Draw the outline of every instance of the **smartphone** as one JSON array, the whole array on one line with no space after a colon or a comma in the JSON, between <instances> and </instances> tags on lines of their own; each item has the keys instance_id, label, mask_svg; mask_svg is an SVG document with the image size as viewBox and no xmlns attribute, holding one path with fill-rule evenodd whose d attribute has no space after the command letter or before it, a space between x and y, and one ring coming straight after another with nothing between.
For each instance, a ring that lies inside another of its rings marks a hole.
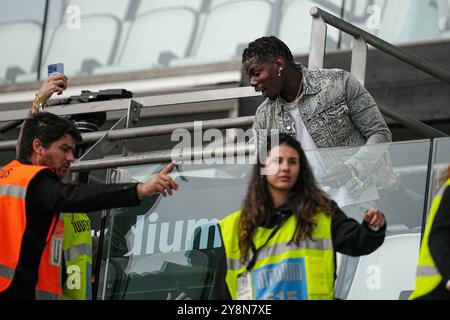
<instances>
[{"instance_id":1,"label":"smartphone","mask_svg":"<svg viewBox=\"0 0 450 320\"><path fill-rule=\"evenodd\" d=\"M63 63L55 63L57 64L52 64L48 65L48 77L50 77L54 76L58 74L64 74L64 67Z\"/></svg>"}]
</instances>

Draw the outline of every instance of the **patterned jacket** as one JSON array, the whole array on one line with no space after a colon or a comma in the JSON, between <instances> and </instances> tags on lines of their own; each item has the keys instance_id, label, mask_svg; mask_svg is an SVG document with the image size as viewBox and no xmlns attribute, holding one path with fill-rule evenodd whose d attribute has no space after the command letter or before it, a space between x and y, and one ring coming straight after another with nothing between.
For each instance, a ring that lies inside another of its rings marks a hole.
<instances>
[{"instance_id":1,"label":"patterned jacket","mask_svg":"<svg viewBox=\"0 0 450 320\"><path fill-rule=\"evenodd\" d=\"M373 98L363 86L349 72L338 69L320 69L316 71L311 71L302 66L304 93L300 99L298 105L301 117L307 129L318 148L331 147L356 146L373 143L388 142L392 141L392 135ZM278 129L282 132L289 132L285 124L294 122L287 120L291 117L290 112L284 109L279 98L274 100L266 99L258 108L255 115L254 129Z\"/></svg>"},{"instance_id":2,"label":"patterned jacket","mask_svg":"<svg viewBox=\"0 0 450 320\"><path fill-rule=\"evenodd\" d=\"M302 65L298 64L303 74L303 85L304 91L301 96L298 103L299 112L305 125L313 140L318 148L343 147L359 146L392 141L392 135L373 98L358 80L348 72L340 69L329 69L309 70ZM379 172L383 163L382 159L386 146L381 145L376 147L350 149L339 152L330 151L327 161L331 166L337 162L346 162L355 168L359 177L367 182L371 180L377 180L380 174L374 174L374 170ZM294 122L289 111L284 108L280 99L276 98L275 100L266 99L258 108L256 112L253 127L259 135L267 135L267 130L274 129L291 134L295 137L295 133L288 126Z\"/></svg>"}]
</instances>

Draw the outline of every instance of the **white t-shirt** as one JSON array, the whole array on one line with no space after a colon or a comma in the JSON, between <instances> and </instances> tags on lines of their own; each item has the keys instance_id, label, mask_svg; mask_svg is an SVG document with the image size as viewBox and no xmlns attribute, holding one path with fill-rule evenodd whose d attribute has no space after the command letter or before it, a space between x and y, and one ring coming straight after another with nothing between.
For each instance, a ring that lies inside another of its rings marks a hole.
<instances>
[{"instance_id":1,"label":"white t-shirt","mask_svg":"<svg viewBox=\"0 0 450 320\"><path fill-rule=\"evenodd\" d=\"M295 121L296 131L296 139L301 143L303 150L312 150L305 153L313 170L314 175L319 182L324 177L328 175L324 168L325 167L321 152L317 147L307 129L300 115L298 105L298 101L301 97L289 103L280 98L284 106L290 113ZM352 194L345 184L343 187L332 188L328 186L321 186L322 190L328 193L332 199L336 201L339 206L342 207L375 200L379 199L375 186L373 185L366 189L363 193L358 196ZM336 152L340 152L337 149Z\"/></svg>"},{"instance_id":2,"label":"white t-shirt","mask_svg":"<svg viewBox=\"0 0 450 320\"><path fill-rule=\"evenodd\" d=\"M303 150L313 150L318 149L314 142L311 136L307 130L305 125L300 115L298 105L298 101L301 97L301 96L295 100L291 102L287 102L280 97L281 101L285 107L290 113L295 121L296 131L296 138L301 144Z\"/></svg>"}]
</instances>

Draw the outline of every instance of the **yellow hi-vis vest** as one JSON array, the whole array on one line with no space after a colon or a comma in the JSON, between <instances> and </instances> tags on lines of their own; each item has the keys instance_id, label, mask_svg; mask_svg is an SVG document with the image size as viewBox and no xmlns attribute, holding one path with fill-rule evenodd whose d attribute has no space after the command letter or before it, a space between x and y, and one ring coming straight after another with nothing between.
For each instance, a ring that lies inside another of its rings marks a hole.
<instances>
[{"instance_id":1,"label":"yellow hi-vis vest","mask_svg":"<svg viewBox=\"0 0 450 320\"><path fill-rule=\"evenodd\" d=\"M334 253L331 235L331 218L319 211L314 218L316 225L313 229L311 239L307 238L301 241L298 247L294 242L288 245L295 232L297 219L293 214L285 221L281 227L265 246L259 251L256 262L251 272L253 299L334 299ZM239 245L238 228L241 215L241 209L221 220L220 225L227 265L226 278L226 283L232 299L237 299L237 286L238 276L246 272L247 263L242 263ZM269 237L273 229L258 227L252 240L256 249L260 248ZM250 258L252 254L250 250Z\"/></svg>"},{"instance_id":2,"label":"yellow hi-vis vest","mask_svg":"<svg viewBox=\"0 0 450 320\"><path fill-rule=\"evenodd\" d=\"M63 285L63 291L62 298L66 300L91 300L92 296L91 286L92 266L92 244L90 218L84 213L64 213L64 226L63 249L67 278Z\"/></svg>"},{"instance_id":3,"label":"yellow hi-vis vest","mask_svg":"<svg viewBox=\"0 0 450 320\"><path fill-rule=\"evenodd\" d=\"M430 252L428 243L431 229L442 199L445 190L450 184L450 180L449 178L441 188L433 200L421 245L417 270L416 273L416 282L415 289L409 298L409 300L416 299L429 293L437 287L442 280L442 277L435 264Z\"/></svg>"}]
</instances>

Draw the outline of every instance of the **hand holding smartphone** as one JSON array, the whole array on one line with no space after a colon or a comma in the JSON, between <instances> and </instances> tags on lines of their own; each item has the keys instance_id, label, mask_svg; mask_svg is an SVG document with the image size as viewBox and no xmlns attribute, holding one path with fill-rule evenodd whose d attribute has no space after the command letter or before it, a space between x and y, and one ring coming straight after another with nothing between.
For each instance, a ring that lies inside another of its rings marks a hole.
<instances>
[{"instance_id":1,"label":"hand holding smartphone","mask_svg":"<svg viewBox=\"0 0 450 320\"><path fill-rule=\"evenodd\" d=\"M62 63L55 63L57 64L52 64L48 65L48 78L51 78L60 75L64 75L64 64ZM60 84L59 82L58 86L63 90L67 89L66 88L66 86L64 83ZM60 91L59 93L58 91L58 95L62 94L62 91ZM66 79L63 81L65 82L68 80Z\"/></svg>"},{"instance_id":2,"label":"hand holding smartphone","mask_svg":"<svg viewBox=\"0 0 450 320\"><path fill-rule=\"evenodd\" d=\"M68 78L64 74L64 67L63 63L57 63L48 65L48 78L43 81L37 95L38 95L39 99L38 104L45 106L48 100L55 92L59 95L63 94L63 92L67 87Z\"/></svg>"},{"instance_id":3,"label":"hand holding smartphone","mask_svg":"<svg viewBox=\"0 0 450 320\"><path fill-rule=\"evenodd\" d=\"M63 63L55 63L57 64L52 64L48 65L48 77L52 77L56 75L60 74L64 75L64 67Z\"/></svg>"}]
</instances>

